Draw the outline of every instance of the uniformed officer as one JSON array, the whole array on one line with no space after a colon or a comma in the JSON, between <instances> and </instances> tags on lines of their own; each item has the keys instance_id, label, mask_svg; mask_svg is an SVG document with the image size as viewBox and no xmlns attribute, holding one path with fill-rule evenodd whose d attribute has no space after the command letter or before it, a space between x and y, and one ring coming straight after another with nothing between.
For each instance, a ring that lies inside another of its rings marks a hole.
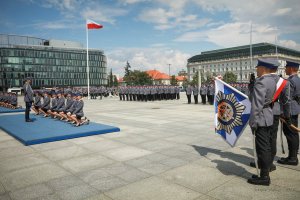
<instances>
[{"instance_id":1,"label":"uniformed officer","mask_svg":"<svg viewBox=\"0 0 300 200\"><path fill-rule=\"evenodd\" d=\"M33 101L34 103L33 96L33 91L30 84L31 84L31 80L30 78L26 78L25 83L23 86L24 96L24 100L26 105L25 114L25 121L28 122L32 122L34 121L29 118L29 116L30 111Z\"/></svg>"},{"instance_id":2,"label":"uniformed officer","mask_svg":"<svg viewBox=\"0 0 300 200\"><path fill-rule=\"evenodd\" d=\"M213 84L211 84L208 86L207 93L208 101L210 105L212 105L214 100L214 97L215 89Z\"/></svg>"},{"instance_id":3,"label":"uniformed officer","mask_svg":"<svg viewBox=\"0 0 300 200\"><path fill-rule=\"evenodd\" d=\"M273 163L277 150L277 136L279 121L280 115L285 118L286 121L290 122L290 99L289 82L286 81L286 85L281 85L284 86L282 90L280 90L281 86L280 84L276 89L276 93L278 93L278 96L273 98L273 125L270 127L271 131L271 157L272 163L270 167L270 172L276 170L276 166ZM277 85L280 79L276 72L278 68L270 69L271 75L274 79ZM251 161L250 166L255 167L255 163Z\"/></svg>"},{"instance_id":4,"label":"uniformed officer","mask_svg":"<svg viewBox=\"0 0 300 200\"><path fill-rule=\"evenodd\" d=\"M300 78L298 77L299 63L298 63L287 61L285 70L287 75L289 75L290 88L291 108L291 123L297 127L298 125L298 116L300 112ZM284 124L283 127L283 131L287 139L288 147L289 152L288 157L279 159L277 162L281 164L288 165L298 165L298 160L297 155L299 147L299 134L293 130L289 128L289 124Z\"/></svg>"},{"instance_id":5,"label":"uniformed officer","mask_svg":"<svg viewBox=\"0 0 300 200\"><path fill-rule=\"evenodd\" d=\"M198 98L199 90L197 85L194 85L193 88L192 92L193 91L194 100L195 104L198 104Z\"/></svg>"},{"instance_id":6,"label":"uniformed officer","mask_svg":"<svg viewBox=\"0 0 300 200\"><path fill-rule=\"evenodd\" d=\"M202 105L203 103L205 106L206 102L207 88L205 84L202 84L200 88L200 93L202 101Z\"/></svg>"},{"instance_id":7,"label":"uniformed officer","mask_svg":"<svg viewBox=\"0 0 300 200\"><path fill-rule=\"evenodd\" d=\"M260 172L260 176L253 175L252 178L248 179L248 183L258 185L270 185L270 178L269 174L270 168L272 162L271 143L271 127L273 123L272 100L276 90L276 82L270 73L272 69L278 68L279 64L276 60L272 59L258 59L258 63L256 69L258 77L255 82L251 103L251 112L250 117L249 124L255 137L256 150L257 154L258 164L261 168Z\"/></svg>"},{"instance_id":8,"label":"uniformed officer","mask_svg":"<svg viewBox=\"0 0 300 200\"><path fill-rule=\"evenodd\" d=\"M188 100L188 104L192 103L191 102L191 99L192 89L191 85L188 85L187 89L186 87L186 93Z\"/></svg>"}]
</instances>

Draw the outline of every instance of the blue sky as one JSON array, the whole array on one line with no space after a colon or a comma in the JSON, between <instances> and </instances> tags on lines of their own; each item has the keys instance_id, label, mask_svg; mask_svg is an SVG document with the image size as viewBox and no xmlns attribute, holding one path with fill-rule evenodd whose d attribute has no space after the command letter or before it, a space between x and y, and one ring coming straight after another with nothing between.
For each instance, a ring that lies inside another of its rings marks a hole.
<instances>
[{"instance_id":1,"label":"blue sky","mask_svg":"<svg viewBox=\"0 0 300 200\"><path fill-rule=\"evenodd\" d=\"M300 5L298 0L251 0L164 0L92 0L88 1L80 0L4 0L0 2L0 33L11 34L27 35L50 39L72 40L81 42L86 46L85 18L91 19L105 26L102 30L89 30L89 47L103 49L108 59L108 68L112 68L114 73L122 75L127 59L131 64L133 68L142 70L155 69L168 73L168 64L171 63L171 74L177 73L181 69L185 69L188 58L203 51L239 45L249 44L250 21L253 25L253 43L262 42L269 42L274 43L277 34L280 45L300 50Z\"/></svg>"}]
</instances>

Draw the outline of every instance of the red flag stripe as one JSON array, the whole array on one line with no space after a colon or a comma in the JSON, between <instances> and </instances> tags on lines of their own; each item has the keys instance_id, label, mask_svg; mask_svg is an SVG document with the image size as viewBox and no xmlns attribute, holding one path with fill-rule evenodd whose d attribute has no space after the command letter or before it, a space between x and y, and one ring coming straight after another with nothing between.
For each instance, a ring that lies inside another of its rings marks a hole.
<instances>
[{"instance_id":1,"label":"red flag stripe","mask_svg":"<svg viewBox=\"0 0 300 200\"><path fill-rule=\"evenodd\" d=\"M97 23L90 20L88 20L87 23L87 28L90 29L99 29L103 28L103 25Z\"/></svg>"},{"instance_id":2,"label":"red flag stripe","mask_svg":"<svg viewBox=\"0 0 300 200\"><path fill-rule=\"evenodd\" d=\"M287 83L287 80L286 80L282 78L280 78L277 84L277 88L273 98L273 102L275 102L284 88Z\"/></svg>"}]
</instances>

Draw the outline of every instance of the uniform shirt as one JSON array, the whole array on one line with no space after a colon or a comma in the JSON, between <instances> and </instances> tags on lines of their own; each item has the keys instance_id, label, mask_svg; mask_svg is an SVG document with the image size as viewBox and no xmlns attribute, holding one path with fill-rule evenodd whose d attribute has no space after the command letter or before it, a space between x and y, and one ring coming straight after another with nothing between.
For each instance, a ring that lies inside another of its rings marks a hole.
<instances>
[{"instance_id":1,"label":"uniform shirt","mask_svg":"<svg viewBox=\"0 0 300 200\"><path fill-rule=\"evenodd\" d=\"M74 114L77 116L79 116L83 117L84 116L83 109L84 104L83 100L77 100L77 102L75 106L75 109L73 113Z\"/></svg>"},{"instance_id":2,"label":"uniform shirt","mask_svg":"<svg viewBox=\"0 0 300 200\"><path fill-rule=\"evenodd\" d=\"M288 79L290 83L290 89L291 107L291 115L298 115L300 112L300 106L295 99L296 97L300 98L300 79L297 74L296 74L289 76L289 78Z\"/></svg>"},{"instance_id":3,"label":"uniform shirt","mask_svg":"<svg viewBox=\"0 0 300 200\"><path fill-rule=\"evenodd\" d=\"M201 88L200 86L200 95L207 95L207 87L206 86L202 86Z\"/></svg>"},{"instance_id":4,"label":"uniform shirt","mask_svg":"<svg viewBox=\"0 0 300 200\"><path fill-rule=\"evenodd\" d=\"M192 87L190 86L189 85L186 89L186 93L187 95L191 95L192 91Z\"/></svg>"},{"instance_id":5,"label":"uniform shirt","mask_svg":"<svg viewBox=\"0 0 300 200\"><path fill-rule=\"evenodd\" d=\"M41 98L38 94L36 97L35 95L34 105L36 106L41 107Z\"/></svg>"},{"instance_id":6,"label":"uniform shirt","mask_svg":"<svg viewBox=\"0 0 300 200\"><path fill-rule=\"evenodd\" d=\"M251 102L251 110L249 124L251 128L263 127L267 127L273 125L273 115L272 108L270 107L274 94L276 90L276 83L274 79L271 74L266 74L256 79L253 91Z\"/></svg>"},{"instance_id":7,"label":"uniform shirt","mask_svg":"<svg viewBox=\"0 0 300 200\"><path fill-rule=\"evenodd\" d=\"M43 100L42 108L48 110L50 109L50 98L47 96L45 96Z\"/></svg>"},{"instance_id":8,"label":"uniform shirt","mask_svg":"<svg viewBox=\"0 0 300 200\"><path fill-rule=\"evenodd\" d=\"M59 111L64 111L65 109L65 98L63 97L59 98L57 100L57 105L56 109Z\"/></svg>"},{"instance_id":9,"label":"uniform shirt","mask_svg":"<svg viewBox=\"0 0 300 200\"><path fill-rule=\"evenodd\" d=\"M30 85L31 84L25 83L23 87L24 93L24 101L28 103L34 102L33 101L33 91Z\"/></svg>"},{"instance_id":10,"label":"uniform shirt","mask_svg":"<svg viewBox=\"0 0 300 200\"><path fill-rule=\"evenodd\" d=\"M57 107L57 98L52 98L51 103L51 110L55 110Z\"/></svg>"},{"instance_id":11,"label":"uniform shirt","mask_svg":"<svg viewBox=\"0 0 300 200\"><path fill-rule=\"evenodd\" d=\"M196 96L199 94L199 91L197 86L194 86L192 90L193 91L193 95Z\"/></svg>"}]
</instances>

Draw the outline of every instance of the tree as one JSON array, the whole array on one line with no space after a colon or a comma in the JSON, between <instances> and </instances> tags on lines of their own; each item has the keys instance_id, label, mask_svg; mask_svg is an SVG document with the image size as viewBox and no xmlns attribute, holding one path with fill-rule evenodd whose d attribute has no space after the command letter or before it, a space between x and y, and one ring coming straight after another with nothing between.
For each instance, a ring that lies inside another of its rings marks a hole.
<instances>
[{"instance_id":1,"label":"tree","mask_svg":"<svg viewBox=\"0 0 300 200\"><path fill-rule=\"evenodd\" d=\"M235 73L230 72L226 72L223 77L223 81L229 83L236 82L237 80L237 75L233 74Z\"/></svg>"},{"instance_id":2,"label":"tree","mask_svg":"<svg viewBox=\"0 0 300 200\"><path fill-rule=\"evenodd\" d=\"M118 87L119 83L118 84L118 80L116 76L117 75L113 75L113 86Z\"/></svg>"},{"instance_id":3,"label":"tree","mask_svg":"<svg viewBox=\"0 0 300 200\"><path fill-rule=\"evenodd\" d=\"M198 77L198 72L194 74L193 79L191 82L192 85L198 85L199 81L198 80L199 75Z\"/></svg>"},{"instance_id":4,"label":"tree","mask_svg":"<svg viewBox=\"0 0 300 200\"><path fill-rule=\"evenodd\" d=\"M111 68L110 73L108 77L108 86L111 87L113 86L113 77L112 70Z\"/></svg>"},{"instance_id":5,"label":"tree","mask_svg":"<svg viewBox=\"0 0 300 200\"><path fill-rule=\"evenodd\" d=\"M128 85L152 85L152 80L150 76L145 72L144 71L134 70L135 71L131 71L129 76L125 80Z\"/></svg>"},{"instance_id":6,"label":"tree","mask_svg":"<svg viewBox=\"0 0 300 200\"><path fill-rule=\"evenodd\" d=\"M170 84L173 85L177 85L178 83L177 79L176 79L175 75L172 75L171 77Z\"/></svg>"},{"instance_id":7,"label":"tree","mask_svg":"<svg viewBox=\"0 0 300 200\"><path fill-rule=\"evenodd\" d=\"M130 69L131 67L128 61L127 62L125 68L125 73L124 77L128 77L130 74L131 70Z\"/></svg>"}]
</instances>

